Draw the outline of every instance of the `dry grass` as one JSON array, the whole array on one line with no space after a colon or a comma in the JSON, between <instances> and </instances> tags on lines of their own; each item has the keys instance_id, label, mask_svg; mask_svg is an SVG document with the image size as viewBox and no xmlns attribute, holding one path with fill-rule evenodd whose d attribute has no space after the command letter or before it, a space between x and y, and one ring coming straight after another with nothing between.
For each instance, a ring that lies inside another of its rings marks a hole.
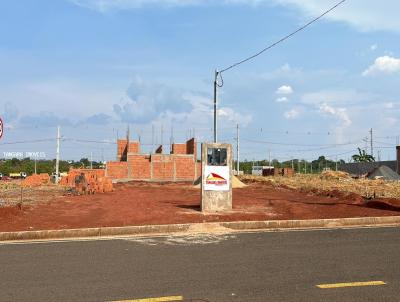
<instances>
[{"instance_id":1,"label":"dry grass","mask_svg":"<svg viewBox=\"0 0 400 302\"><path fill-rule=\"evenodd\" d=\"M65 193L65 188L61 186L57 186L53 184L43 185L35 187L30 188L21 186L21 180L13 180L11 181L0 181L0 207L2 206L15 205L19 203L25 204L44 203L49 202L55 198L61 196Z\"/></svg>"},{"instance_id":2,"label":"dry grass","mask_svg":"<svg viewBox=\"0 0 400 302\"><path fill-rule=\"evenodd\" d=\"M371 197L400 198L400 182L392 182L381 180L357 179L352 179L347 173L341 172L327 171L326 173L310 175L297 174L293 177L268 177L244 175L239 178L245 182L261 182L269 184L276 187L286 187L295 190L322 192L332 191L336 190L345 193L354 193L367 198Z\"/></svg>"}]
</instances>

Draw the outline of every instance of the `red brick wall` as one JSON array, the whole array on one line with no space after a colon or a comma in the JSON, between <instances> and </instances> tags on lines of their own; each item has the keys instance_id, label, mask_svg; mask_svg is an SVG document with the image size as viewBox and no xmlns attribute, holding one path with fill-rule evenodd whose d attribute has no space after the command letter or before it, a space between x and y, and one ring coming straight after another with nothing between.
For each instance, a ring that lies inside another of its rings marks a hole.
<instances>
[{"instance_id":1,"label":"red brick wall","mask_svg":"<svg viewBox=\"0 0 400 302\"><path fill-rule=\"evenodd\" d=\"M176 177L177 180L194 180L195 178L195 165L193 156L187 156L183 157L175 157Z\"/></svg>"},{"instance_id":2,"label":"red brick wall","mask_svg":"<svg viewBox=\"0 0 400 302\"><path fill-rule=\"evenodd\" d=\"M164 180L173 181L174 179L174 156L170 155L153 155L151 158L151 162L153 170L153 180Z\"/></svg>"},{"instance_id":3,"label":"red brick wall","mask_svg":"<svg viewBox=\"0 0 400 302\"><path fill-rule=\"evenodd\" d=\"M143 180L152 178L151 177L150 166L150 157L149 155L139 154L129 154L128 157L128 173L130 178L137 179L143 179Z\"/></svg>"},{"instance_id":4,"label":"red brick wall","mask_svg":"<svg viewBox=\"0 0 400 302\"><path fill-rule=\"evenodd\" d=\"M201 174L201 163L197 163L196 156L197 156L196 143L194 138L183 144L172 144L172 155L164 155L160 153L149 155L139 154L140 150L140 146L138 142L129 142L129 152L127 156L127 162L107 162L107 176L114 179L123 178L127 178L147 180L163 180L167 181L182 180L190 181L198 178ZM119 159L124 154L127 142L127 140L118 140L118 153ZM161 145L156 152L162 152Z\"/></svg>"},{"instance_id":5,"label":"red brick wall","mask_svg":"<svg viewBox=\"0 0 400 302\"><path fill-rule=\"evenodd\" d=\"M106 173L107 177L114 179L117 179L128 178L128 163L126 162L107 162L106 167Z\"/></svg>"},{"instance_id":6,"label":"red brick wall","mask_svg":"<svg viewBox=\"0 0 400 302\"><path fill-rule=\"evenodd\" d=\"M172 144L172 150L171 154L187 154L187 149L186 144Z\"/></svg>"},{"instance_id":7,"label":"red brick wall","mask_svg":"<svg viewBox=\"0 0 400 302\"><path fill-rule=\"evenodd\" d=\"M125 140L121 139L117 140L117 161L121 161L124 154L126 154L127 150L126 151L127 144L127 140Z\"/></svg>"},{"instance_id":8,"label":"red brick wall","mask_svg":"<svg viewBox=\"0 0 400 302\"><path fill-rule=\"evenodd\" d=\"M129 144L129 148L128 152L131 153L139 153L140 151L140 147L139 142L130 142Z\"/></svg>"},{"instance_id":9,"label":"red brick wall","mask_svg":"<svg viewBox=\"0 0 400 302\"><path fill-rule=\"evenodd\" d=\"M193 154L195 157L196 160L197 156L197 149L196 142L194 138L193 138L189 140L188 140L186 144L186 148L187 152L185 153L189 154Z\"/></svg>"},{"instance_id":10,"label":"red brick wall","mask_svg":"<svg viewBox=\"0 0 400 302\"><path fill-rule=\"evenodd\" d=\"M126 139L121 139L117 140L117 161L122 161L120 160L126 161L127 157L127 153L139 153L140 151L140 146L139 142L129 142L129 149L127 149L127 145L128 143Z\"/></svg>"}]
</instances>

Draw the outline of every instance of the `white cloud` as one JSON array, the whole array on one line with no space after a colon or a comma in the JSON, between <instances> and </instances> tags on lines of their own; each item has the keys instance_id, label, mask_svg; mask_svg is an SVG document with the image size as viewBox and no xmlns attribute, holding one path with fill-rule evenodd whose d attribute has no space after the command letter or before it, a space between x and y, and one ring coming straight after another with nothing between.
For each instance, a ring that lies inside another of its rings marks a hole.
<instances>
[{"instance_id":1,"label":"white cloud","mask_svg":"<svg viewBox=\"0 0 400 302\"><path fill-rule=\"evenodd\" d=\"M375 100L377 96L371 93L361 92L357 90L348 89L346 90L324 90L313 92L305 93L301 98L301 103L309 105L314 105L318 106L323 103L348 106L360 103L364 104L367 100L371 102Z\"/></svg>"},{"instance_id":2,"label":"white cloud","mask_svg":"<svg viewBox=\"0 0 400 302\"><path fill-rule=\"evenodd\" d=\"M383 56L376 58L374 63L363 72L362 75L365 76L381 74L390 74L398 72L400 72L400 59L388 56Z\"/></svg>"},{"instance_id":3,"label":"white cloud","mask_svg":"<svg viewBox=\"0 0 400 302\"><path fill-rule=\"evenodd\" d=\"M394 107L394 103L393 102L389 102L384 104L384 108L389 109L393 109Z\"/></svg>"},{"instance_id":4,"label":"white cloud","mask_svg":"<svg viewBox=\"0 0 400 302\"><path fill-rule=\"evenodd\" d=\"M147 123L157 118L168 111L172 113L189 112L192 108L191 103L183 97L184 92L161 84L145 81L141 77L136 77L130 85L127 91L127 99L117 104L113 104L114 112L123 122L138 123Z\"/></svg>"},{"instance_id":5,"label":"white cloud","mask_svg":"<svg viewBox=\"0 0 400 302\"><path fill-rule=\"evenodd\" d=\"M387 124L387 126L391 127L395 126L398 122L398 119L393 117L387 117L386 116L385 121Z\"/></svg>"},{"instance_id":6,"label":"white cloud","mask_svg":"<svg viewBox=\"0 0 400 302\"><path fill-rule=\"evenodd\" d=\"M96 10L102 12L106 12L112 10L120 10L137 9L146 6L184 6L200 4L205 1L199 0L145 0L68 0L76 5Z\"/></svg>"},{"instance_id":7,"label":"white cloud","mask_svg":"<svg viewBox=\"0 0 400 302\"><path fill-rule=\"evenodd\" d=\"M157 83L145 81L138 76L131 84L127 92L128 98L117 104L114 104L114 113L124 122L139 124L146 124L155 121L159 121L165 123L171 121L177 122L190 128L196 123L199 124L210 125L213 115L213 103L211 98L196 92L184 91ZM223 122L234 123L239 123L246 125L251 121L252 117L246 114L237 112L229 107L225 106L218 109L218 115Z\"/></svg>"},{"instance_id":8,"label":"white cloud","mask_svg":"<svg viewBox=\"0 0 400 302\"><path fill-rule=\"evenodd\" d=\"M211 5L250 5L252 6L260 4L264 2L263 0L223 0L219 1L215 0L68 0L76 5L96 10L103 13L108 11L115 10L127 10L138 9L144 7L152 6L165 7L181 7L188 6Z\"/></svg>"},{"instance_id":9,"label":"white cloud","mask_svg":"<svg viewBox=\"0 0 400 302\"><path fill-rule=\"evenodd\" d=\"M398 12L400 9L400 2L397 0L387 0L383 2L372 0L351 0L344 3L334 11L324 17L326 19L345 22L362 31L375 31L379 30L400 31L400 18L398 18ZM303 13L309 17L317 16L338 1L326 0L273 0L276 4L299 8Z\"/></svg>"},{"instance_id":10,"label":"white cloud","mask_svg":"<svg viewBox=\"0 0 400 302\"><path fill-rule=\"evenodd\" d=\"M137 9L147 6L172 7L177 7L199 5L246 5L250 6L265 5L279 5L298 8L307 17L314 17L331 7L337 1L327 0L226 0L68 0L77 5L102 12L106 12L112 10L118 10ZM375 0L354 0L346 2L329 14L323 18L330 20L345 22L363 31L374 31L379 30L400 31L400 18L398 18L398 12L400 9L400 2L397 0L387 0L383 3Z\"/></svg>"},{"instance_id":11,"label":"white cloud","mask_svg":"<svg viewBox=\"0 0 400 302\"><path fill-rule=\"evenodd\" d=\"M276 90L276 94L281 95L289 95L293 93L293 90L291 86L287 85L283 85Z\"/></svg>"},{"instance_id":12,"label":"white cloud","mask_svg":"<svg viewBox=\"0 0 400 302\"><path fill-rule=\"evenodd\" d=\"M289 100L287 97L283 96L284 97L280 97L275 100L276 102L280 103L284 102L288 102Z\"/></svg>"},{"instance_id":13,"label":"white cloud","mask_svg":"<svg viewBox=\"0 0 400 302\"><path fill-rule=\"evenodd\" d=\"M247 126L252 120L252 119L251 115L243 114L237 112L232 109L233 108L227 107L223 107L218 110L218 115L222 118L229 122L234 123L239 123L243 126Z\"/></svg>"},{"instance_id":14,"label":"white cloud","mask_svg":"<svg viewBox=\"0 0 400 302\"><path fill-rule=\"evenodd\" d=\"M300 113L298 109L294 108L288 111L284 112L284 117L287 119L294 119L299 116Z\"/></svg>"},{"instance_id":15,"label":"white cloud","mask_svg":"<svg viewBox=\"0 0 400 302\"><path fill-rule=\"evenodd\" d=\"M323 114L330 115L336 117L340 122L342 127L347 127L349 126L353 123L348 115L347 110L346 108L336 108L327 104L328 103L322 103L319 107L319 111Z\"/></svg>"},{"instance_id":16,"label":"white cloud","mask_svg":"<svg viewBox=\"0 0 400 302\"><path fill-rule=\"evenodd\" d=\"M378 47L378 45L376 44L374 44L370 46L370 50L373 51L375 51Z\"/></svg>"}]
</instances>

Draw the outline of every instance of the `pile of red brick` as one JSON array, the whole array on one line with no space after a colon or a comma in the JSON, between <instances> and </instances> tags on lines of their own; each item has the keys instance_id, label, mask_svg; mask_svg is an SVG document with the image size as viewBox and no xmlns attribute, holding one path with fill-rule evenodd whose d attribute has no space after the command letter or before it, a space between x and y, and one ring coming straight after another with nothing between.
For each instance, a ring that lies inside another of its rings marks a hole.
<instances>
[{"instance_id":1,"label":"pile of red brick","mask_svg":"<svg viewBox=\"0 0 400 302\"><path fill-rule=\"evenodd\" d=\"M45 173L41 173L39 174L34 174L28 177L22 181L22 186L26 187L41 186L39 185L49 184L50 182L50 178L49 174Z\"/></svg>"},{"instance_id":2,"label":"pile of red brick","mask_svg":"<svg viewBox=\"0 0 400 302\"><path fill-rule=\"evenodd\" d=\"M105 169L71 169L67 176L61 178L60 184L66 186L73 188L78 194L89 194L110 192L113 191L113 187L112 180L106 177L105 176Z\"/></svg>"}]
</instances>

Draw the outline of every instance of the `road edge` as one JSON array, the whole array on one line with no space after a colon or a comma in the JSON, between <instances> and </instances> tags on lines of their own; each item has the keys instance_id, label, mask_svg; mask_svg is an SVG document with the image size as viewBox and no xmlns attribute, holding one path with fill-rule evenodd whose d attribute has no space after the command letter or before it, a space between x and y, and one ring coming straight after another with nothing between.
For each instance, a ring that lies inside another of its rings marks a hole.
<instances>
[{"instance_id":1,"label":"road edge","mask_svg":"<svg viewBox=\"0 0 400 302\"><path fill-rule=\"evenodd\" d=\"M387 217L368 217L348 218L326 219L294 220L245 221L225 222L196 223L180 224L158 225L131 226L117 227L106 227L56 230L23 231L11 232L0 232L0 242L11 241L34 240L55 240L71 238L98 238L116 236L151 235L165 235L177 233L200 233L223 232L251 231L254 230L268 230L322 228L360 227L383 226L389 225L394 226L400 226L400 216L389 216Z\"/></svg>"}]
</instances>

